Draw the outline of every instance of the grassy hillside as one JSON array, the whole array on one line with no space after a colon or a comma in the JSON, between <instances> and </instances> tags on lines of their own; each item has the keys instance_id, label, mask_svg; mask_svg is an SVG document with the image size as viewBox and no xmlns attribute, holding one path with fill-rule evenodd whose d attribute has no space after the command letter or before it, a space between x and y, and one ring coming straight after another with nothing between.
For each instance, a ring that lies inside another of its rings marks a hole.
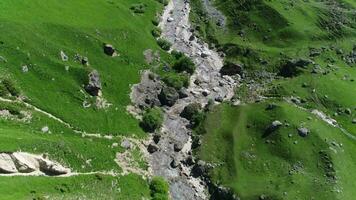
<instances>
[{"instance_id":1,"label":"grassy hillside","mask_svg":"<svg viewBox=\"0 0 356 200\"><path fill-rule=\"evenodd\" d=\"M356 64L352 56L356 49L356 26L355 15L356 9L354 1L341 0L321 1L278 1L256 0L251 1L237 0L214 0L215 5L226 17L226 27L220 27L215 18L210 17L204 7L203 1L193 0L191 20L201 37L226 54L226 60L243 66L245 75L240 87L236 89L236 98L241 99L243 106L233 107L225 104L217 107L213 112L208 114L205 124L206 133L202 137L202 145L197 151L197 156L203 160L213 163L214 168L208 172L214 182L229 187L243 199L317 199L337 199L350 200L355 195L353 191L355 174L350 171L356 163L353 154L355 150L356 120L356 82ZM342 129L333 127L310 112L316 108L336 120ZM284 125L273 133L265 136L266 130L275 119L281 121ZM304 138L299 136L297 128L302 126L310 129L310 135ZM271 110L265 110L271 102L277 107ZM297 61L307 62L298 66Z\"/></svg>"},{"instance_id":2,"label":"grassy hillside","mask_svg":"<svg viewBox=\"0 0 356 200\"><path fill-rule=\"evenodd\" d=\"M271 110L265 109L269 106L268 102L234 107L227 105L222 105L211 113L205 122L207 132L203 139L203 143L198 152L198 157L218 166L209 171L213 181L232 188L242 199L257 199L263 195L268 199L352 199L355 194L353 188L356 174L349 170L355 167L355 157L352 152L356 149L355 142L338 129L328 125L309 112L301 110L290 104L282 102L273 102L279 105ZM284 124L277 130L268 135L264 134L266 130L274 120L278 120ZM301 137L296 129L302 126L310 129L310 134L306 137Z\"/></svg>"},{"instance_id":3,"label":"grassy hillside","mask_svg":"<svg viewBox=\"0 0 356 200\"><path fill-rule=\"evenodd\" d=\"M136 13L130 9L137 1L124 1L120 0L104 1L71 1L65 2L57 0L44 1L38 0L25 2L21 1L5 0L0 3L1 12L0 17L1 24L0 47L0 54L7 62L1 62L1 76L11 77L27 98L30 103L58 117L71 124L76 128L90 132L99 132L117 134L141 134L142 132L138 127L138 123L125 112L125 107L130 103L129 99L130 85L139 81L139 70L147 67L144 60L143 51L147 49L159 49L151 33L153 26L151 22L161 7L157 1L149 0L142 1L145 8L143 14ZM83 108L83 101L94 102L96 101L84 92L83 85L88 82L87 73L93 69L98 70L103 87L103 96L112 106L105 110L97 109L93 106L89 108ZM103 53L103 43L112 44L121 56L115 57L109 57ZM90 66L82 66L80 62L75 59L76 54L89 58ZM61 50L70 58L67 62L62 61L60 55ZM21 68L26 65L29 71L25 74Z\"/></svg>"},{"instance_id":4,"label":"grassy hillside","mask_svg":"<svg viewBox=\"0 0 356 200\"><path fill-rule=\"evenodd\" d=\"M126 112L126 106L130 104L129 94L131 85L140 81L140 70L151 67L146 62L143 53L146 49L161 52L151 32L156 15L162 8L162 4L154 0L144 0L139 2L131 0L110 0L106 1L88 0L83 1L37 0L31 1L5 0L0 2L0 78L0 152L14 152L19 151L37 154L47 154L49 159L56 161L82 175L67 177L32 177L17 176L0 178L0 188L1 199L131 199L149 199L151 194L148 180L136 174L111 176L100 174L111 172L119 174L124 171L115 161L117 153L124 152L124 148L120 146L123 138L114 136L146 137L139 126L139 122ZM111 106L107 108L100 108L94 105L98 98L90 96L84 89L88 81L88 73L96 69L100 75L103 97ZM141 152L134 148L131 163L143 168L148 166L141 159ZM112 139L85 137L72 129L90 133L99 133L103 135L113 135ZM103 44L112 44L120 56L112 57L104 54ZM89 65L83 65L81 58L88 57ZM62 58L61 51L67 56L68 60ZM84 104L91 105L85 109ZM91 175L85 173L98 172ZM26 107L25 102L31 105ZM74 128L68 128L67 124Z\"/></svg>"}]
</instances>

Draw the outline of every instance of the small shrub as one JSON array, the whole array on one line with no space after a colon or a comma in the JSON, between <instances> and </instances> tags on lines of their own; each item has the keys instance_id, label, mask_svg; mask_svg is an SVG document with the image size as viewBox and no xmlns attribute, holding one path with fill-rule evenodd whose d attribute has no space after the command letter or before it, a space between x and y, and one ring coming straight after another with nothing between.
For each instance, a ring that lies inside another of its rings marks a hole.
<instances>
[{"instance_id":1,"label":"small shrub","mask_svg":"<svg viewBox=\"0 0 356 200\"><path fill-rule=\"evenodd\" d=\"M174 50L170 53L176 58L174 59L178 59L177 60L185 56L184 53Z\"/></svg>"},{"instance_id":2,"label":"small shrub","mask_svg":"<svg viewBox=\"0 0 356 200\"><path fill-rule=\"evenodd\" d=\"M184 71L188 73L193 74L195 70L195 65L191 59L185 56L183 56L174 63L173 68L174 69L179 72L183 72Z\"/></svg>"},{"instance_id":3,"label":"small shrub","mask_svg":"<svg viewBox=\"0 0 356 200\"><path fill-rule=\"evenodd\" d=\"M158 26L159 24L159 20L157 18L152 20L152 24L155 26Z\"/></svg>"},{"instance_id":4,"label":"small shrub","mask_svg":"<svg viewBox=\"0 0 356 200\"><path fill-rule=\"evenodd\" d=\"M145 13L145 8L146 10L147 5L141 3L139 4L135 4L130 7L131 10L135 13L141 14Z\"/></svg>"},{"instance_id":5,"label":"small shrub","mask_svg":"<svg viewBox=\"0 0 356 200\"><path fill-rule=\"evenodd\" d=\"M145 131L152 132L161 127L163 122L163 113L161 109L157 107L153 107L155 108L151 108L147 109L143 115L141 126Z\"/></svg>"},{"instance_id":6,"label":"small shrub","mask_svg":"<svg viewBox=\"0 0 356 200\"><path fill-rule=\"evenodd\" d=\"M161 36L161 32L162 32L160 28L156 27L151 31L153 32L151 32L154 37L157 38Z\"/></svg>"},{"instance_id":7,"label":"small shrub","mask_svg":"<svg viewBox=\"0 0 356 200\"><path fill-rule=\"evenodd\" d=\"M1 81L2 84L12 96L16 96L16 97L20 95L20 92L19 91L15 86L13 82L7 79L5 79Z\"/></svg>"},{"instance_id":8,"label":"small shrub","mask_svg":"<svg viewBox=\"0 0 356 200\"><path fill-rule=\"evenodd\" d=\"M164 75L162 79L165 83L167 85L176 89L177 90L179 90L184 87L188 87L189 85L189 76L186 74L182 74L171 73Z\"/></svg>"},{"instance_id":9,"label":"small shrub","mask_svg":"<svg viewBox=\"0 0 356 200\"><path fill-rule=\"evenodd\" d=\"M151 195L152 199L155 200L168 200L169 185L168 184L162 177L154 177L151 181L150 185Z\"/></svg>"},{"instance_id":10,"label":"small shrub","mask_svg":"<svg viewBox=\"0 0 356 200\"><path fill-rule=\"evenodd\" d=\"M157 1L165 6L169 5L168 4L168 0L157 0Z\"/></svg>"},{"instance_id":11,"label":"small shrub","mask_svg":"<svg viewBox=\"0 0 356 200\"><path fill-rule=\"evenodd\" d=\"M9 94L7 89L1 82L0 85L0 97L4 97L8 95Z\"/></svg>"},{"instance_id":12,"label":"small shrub","mask_svg":"<svg viewBox=\"0 0 356 200\"><path fill-rule=\"evenodd\" d=\"M196 117L193 117L198 114L198 113L201 112L201 108L202 109L200 104L198 103L194 103L190 104L185 107L180 115L180 116L189 120L191 120Z\"/></svg>"},{"instance_id":13,"label":"small shrub","mask_svg":"<svg viewBox=\"0 0 356 200\"><path fill-rule=\"evenodd\" d=\"M157 44L164 50L166 51L170 50L171 46L172 46L170 42L166 40L160 38L160 39L157 40Z\"/></svg>"}]
</instances>

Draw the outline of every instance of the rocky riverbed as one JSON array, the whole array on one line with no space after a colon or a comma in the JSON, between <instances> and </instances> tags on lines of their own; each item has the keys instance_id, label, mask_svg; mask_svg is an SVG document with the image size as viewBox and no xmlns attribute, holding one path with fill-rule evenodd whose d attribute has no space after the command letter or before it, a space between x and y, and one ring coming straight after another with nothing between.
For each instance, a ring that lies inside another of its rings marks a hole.
<instances>
[{"instance_id":1,"label":"rocky riverbed","mask_svg":"<svg viewBox=\"0 0 356 200\"><path fill-rule=\"evenodd\" d=\"M208 193L206 183L198 177L198 178L193 177L191 172L195 162L190 162L192 159L192 141L191 136L192 132L189 128L189 121L181 117L180 114L184 107L192 103L198 103L203 106L212 100L217 104L225 100L231 100L234 94L234 90L238 82L239 77L222 76L219 71L223 66L223 58L214 50L209 48L207 44L194 37L189 20L190 7L189 2L180 0L171 0L166 7L161 19L160 27L162 30L162 37L172 43L172 49L182 52L191 58L196 65L196 71L192 76L184 98L180 98L172 107L163 107L164 113L164 122L159 134L161 138L153 138L148 148L150 152L149 163L153 175L165 177L170 184L170 194L172 199L179 200L208 199ZM141 84L134 85L132 90L131 99L136 106L136 110L149 102L154 105L159 104L155 98L159 93L162 88L159 81L154 78L149 78L149 72L143 73ZM132 107L130 111L136 111Z\"/></svg>"}]
</instances>

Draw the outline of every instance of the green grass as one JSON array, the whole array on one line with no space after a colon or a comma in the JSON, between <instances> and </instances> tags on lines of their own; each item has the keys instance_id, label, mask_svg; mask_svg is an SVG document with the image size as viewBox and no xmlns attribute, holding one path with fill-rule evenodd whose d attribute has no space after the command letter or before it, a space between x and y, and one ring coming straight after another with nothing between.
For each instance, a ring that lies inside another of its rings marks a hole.
<instances>
[{"instance_id":1,"label":"green grass","mask_svg":"<svg viewBox=\"0 0 356 200\"><path fill-rule=\"evenodd\" d=\"M136 175L131 175L120 177L115 177L100 175L85 175L81 176L59 178L33 177L0 177L0 186L1 199L7 200L30 199L35 199L37 200L50 198L51 199L77 199L81 198L86 199L106 199L139 200L150 197L150 191L148 183L140 177Z\"/></svg>"},{"instance_id":2,"label":"green grass","mask_svg":"<svg viewBox=\"0 0 356 200\"><path fill-rule=\"evenodd\" d=\"M277 199L309 199L313 197L317 199L351 199L355 195L353 189L354 185L353 180L356 174L349 170L355 166L355 157L352 152L355 148L355 141L349 139L339 130L328 125L311 114L287 103L275 102L278 106L273 110L266 110L268 103L253 104L236 107L232 107L228 105L222 105L209 115L205 123L207 132L203 138L203 143L197 153L199 158L218 165L209 172L213 181L232 188L242 199L257 199L261 194ZM267 137L263 137L264 132L273 120L278 120L290 126L284 126ZM321 151L326 153L327 157L331 158L333 167L336 172L337 182L325 176L328 171L326 159L320 155ZM310 135L305 138L299 136L296 129L302 125L310 129ZM332 141L342 145L342 147L332 145Z\"/></svg>"},{"instance_id":3,"label":"green grass","mask_svg":"<svg viewBox=\"0 0 356 200\"><path fill-rule=\"evenodd\" d=\"M78 128L90 132L99 132L126 135L130 134L143 135L137 121L126 113L125 107L130 103L129 95L130 91L130 84L137 83L140 79L138 71L147 67L144 61L143 51L148 48L160 50L151 34L153 27L151 21L162 7L158 2L150 0L141 1L146 5L144 14L135 14L130 9L131 5L138 2L132 0L128 1L117 0L97 2L93 0L64 2L57 0L44 1L40 0L24 2L5 0L0 3L1 12L0 17L1 26L0 49L0 55L5 57L8 62L1 65L7 75L16 81L17 85L29 99L31 103L46 111L51 113ZM104 98L114 105L104 111L93 108L84 109L82 103L85 98L81 91L87 78L85 67L75 61L74 57L77 53L88 58L92 68L97 69L101 76ZM120 56L112 58L105 55L102 48L102 43L110 43L117 49ZM60 56L61 49L70 57L68 62L61 61ZM23 73L21 69L22 65L28 65L29 73ZM69 71L65 71L65 66L70 66Z\"/></svg>"},{"instance_id":4,"label":"green grass","mask_svg":"<svg viewBox=\"0 0 356 200\"><path fill-rule=\"evenodd\" d=\"M0 2L0 31L0 54L6 61L0 61L0 96L11 99L24 94L27 102L59 118L76 129L91 133L97 133L141 138L147 136L139 126L139 121L126 112L126 106L131 103L129 96L131 85L140 81L140 71L150 67L145 61L143 53L147 48L160 53L163 61L170 57L158 45L152 34L154 27L152 21L156 19L156 14L164 7L156 0L143 0L139 2L132 0L83 0L79 1L41 0L27 1L5 0ZM0 110L8 110L14 115L12 120L0 117L0 152L11 152L20 151L38 154L46 153L51 160L57 161L75 172L84 172L111 171L119 173L123 170L114 160L117 152L125 151L120 145L121 139L117 136L110 140L106 139L85 137L43 114L26 107L21 103L10 103L0 102ZM151 194L148 180L138 175L130 175L113 177L99 174L57 178L53 177L0 177L0 199L124 199L149 199ZM101 77L103 97L113 105L106 109L99 109L94 106L87 108L83 108L83 100L94 103L96 99L85 93L84 86L88 81L88 72L94 69L98 71ZM142 153L136 149L133 153L134 165L146 169L148 164L142 158ZM103 53L103 43L113 45L118 53L119 57L109 57ZM75 58L77 54L88 58L91 66L84 66ZM31 120L21 121L23 111L31 114ZM69 57L69 61L62 61L60 55L61 50ZM49 126L50 133L42 133L41 128ZM26 65L28 69L27 74L21 70Z\"/></svg>"},{"instance_id":5,"label":"green grass","mask_svg":"<svg viewBox=\"0 0 356 200\"><path fill-rule=\"evenodd\" d=\"M350 52L356 40L355 20L351 13L355 10L355 2L346 0L334 1L275 1L255 0L251 1L237 0L215 0L215 5L227 18L226 29L218 28L206 14L200 1L193 0L191 20L202 38L216 46L227 54L226 60L244 64L247 79L236 91L236 96L246 104L236 107L225 105L217 107L214 112L207 115L204 129L208 131L203 136L203 144L196 152L201 159L214 163L219 166L209 171L213 181L231 188L244 200L257 199L263 194L273 199L340 199L346 200L354 198L353 181L356 175L349 170L355 166L354 152L356 143L338 128L333 128L310 113L282 100L293 96L305 100L299 106L309 110L317 109L336 119L341 126L352 135L356 134L356 128L352 121L355 117L356 96L355 83L356 72L355 64L349 66L335 50L342 49L345 55ZM326 74L312 74L313 65L301 70L302 74L291 78L276 77L272 80L263 76L263 72L278 73L282 64L288 59L309 58L324 71L330 71ZM291 126L284 126L266 138L262 137L265 130L276 119ZM338 8L337 15L347 21L339 30L334 23L335 18L332 4ZM311 134L304 139L297 135L296 127L305 126L311 130ZM338 181L331 180L326 175L334 171L327 167L331 163ZM321 52L320 56L310 57L310 48L318 48ZM260 103L252 103L259 94L270 98ZM277 105L277 109L270 111L264 110L271 101ZM256 90L248 88L251 80L258 86ZM351 115L344 112L347 107L351 110ZM295 166L299 171L289 172ZM344 146L334 146L333 142Z\"/></svg>"}]
</instances>

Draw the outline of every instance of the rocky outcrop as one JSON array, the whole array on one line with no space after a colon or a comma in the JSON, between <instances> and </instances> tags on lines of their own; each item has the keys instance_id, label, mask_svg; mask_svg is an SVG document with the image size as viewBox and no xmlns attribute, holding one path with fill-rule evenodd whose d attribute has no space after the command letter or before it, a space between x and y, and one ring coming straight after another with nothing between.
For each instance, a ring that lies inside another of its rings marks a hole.
<instances>
[{"instance_id":1,"label":"rocky outcrop","mask_svg":"<svg viewBox=\"0 0 356 200\"><path fill-rule=\"evenodd\" d=\"M158 97L162 105L171 106L173 106L179 98L179 94L178 93L175 89L176 88L168 87L164 87L161 91Z\"/></svg>"},{"instance_id":2,"label":"rocky outcrop","mask_svg":"<svg viewBox=\"0 0 356 200\"><path fill-rule=\"evenodd\" d=\"M47 159L40 155L36 155L28 153L22 152L15 152L13 153L0 153L0 174L13 174L18 173L22 174L35 173L41 173L46 175L53 176L62 175L70 173L70 169L66 168L60 164L56 162Z\"/></svg>"},{"instance_id":3,"label":"rocky outcrop","mask_svg":"<svg viewBox=\"0 0 356 200\"><path fill-rule=\"evenodd\" d=\"M98 96L102 87L101 85L100 76L97 70L94 70L88 74L88 76L89 80L87 86L86 84L85 89L90 95L94 96Z\"/></svg>"},{"instance_id":4,"label":"rocky outcrop","mask_svg":"<svg viewBox=\"0 0 356 200\"><path fill-rule=\"evenodd\" d=\"M243 66L239 64L237 64L230 62L226 62L222 68L221 68L220 72L222 75L226 75L233 76L238 74L239 75L242 77L243 75Z\"/></svg>"}]
</instances>

